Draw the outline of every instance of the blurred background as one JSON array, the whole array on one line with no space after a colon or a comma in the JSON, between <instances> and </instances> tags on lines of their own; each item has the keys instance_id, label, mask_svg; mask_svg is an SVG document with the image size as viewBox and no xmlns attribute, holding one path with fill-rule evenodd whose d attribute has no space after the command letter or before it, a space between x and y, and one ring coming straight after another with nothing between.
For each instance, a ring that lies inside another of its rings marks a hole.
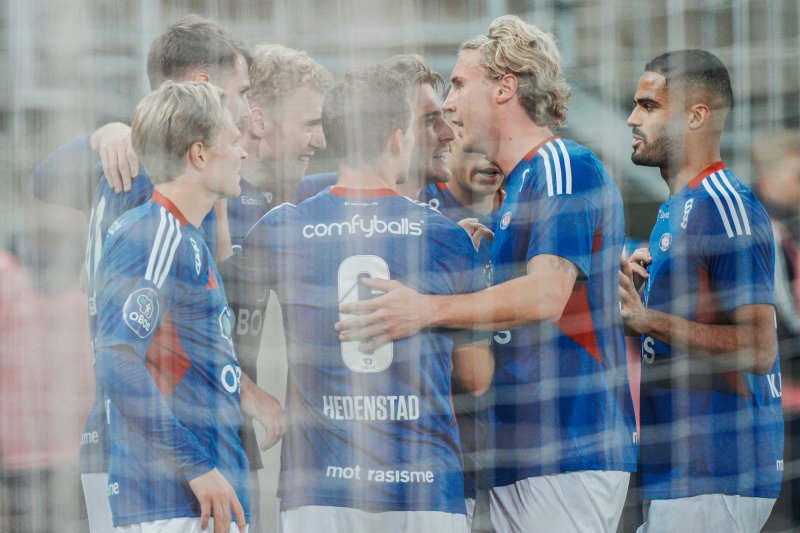
<instances>
[{"instance_id":1,"label":"blurred background","mask_svg":"<svg viewBox=\"0 0 800 533\"><path fill-rule=\"evenodd\" d=\"M800 180L800 142L795 141L800 121L800 0L398 0L233 0L133 0L111 2L94 0L2 0L0 12L2 66L0 76L0 239L4 247L0 260L0 469L3 479L0 531L14 513L33 513L23 531L82 531L76 461L83 420L93 395L85 300L79 289L80 262L85 248L86 220L79 212L38 203L30 193L30 173L56 147L109 121L127 121L136 102L149 90L144 66L151 41L175 20L191 12L215 19L251 44L270 42L305 50L336 76L406 51L420 53L448 79L460 41L484 32L494 17L511 12L555 34L573 94L569 109L569 125L563 134L588 146L600 156L621 187L626 205L627 230L632 239L645 239L668 192L656 170L634 166L630 161L630 130L625 126L637 80L648 60L669 49L704 48L716 54L730 69L736 102L723 137L723 160L753 187L781 172L787 175L778 188L765 188L765 203L775 203L789 244L797 242ZM781 319L783 385L788 434L792 433L800 403L793 382L800 376L793 363L799 334L796 267L800 262L796 249L786 254L787 306ZM799 443L787 442L784 492L767 527L771 531L787 531L800 526L792 512L800 493L800 464L793 460ZM280 342L268 342L261 357L263 387L282 398L285 359ZM273 513L278 449L269 451L263 491ZM266 335L281 339L277 309L271 306L272 320ZM333 169L322 153L313 160L309 173ZM40 511L28 511L19 498L32 499ZM639 524L624 519L620 529L629 530Z\"/></svg>"}]
</instances>

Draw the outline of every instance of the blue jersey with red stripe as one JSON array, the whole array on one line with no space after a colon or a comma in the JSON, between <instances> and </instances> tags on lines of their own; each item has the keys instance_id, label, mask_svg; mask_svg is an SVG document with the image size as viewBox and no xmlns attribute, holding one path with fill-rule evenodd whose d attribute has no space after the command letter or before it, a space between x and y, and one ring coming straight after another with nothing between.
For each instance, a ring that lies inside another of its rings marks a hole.
<instances>
[{"instance_id":1,"label":"blue jersey with red stripe","mask_svg":"<svg viewBox=\"0 0 800 533\"><path fill-rule=\"evenodd\" d=\"M621 197L617 187L593 152L569 140L551 137L528 153L507 177L506 196L493 244L494 285L525 275L528 262L536 255L547 254L566 258L580 270L574 288L560 320L554 323L536 323L494 335L493 344L496 366L493 388L496 403L491 413L496 468L488 483L492 486L504 486L529 477L579 470L634 471L637 459L635 420L626 369L626 359L618 296L618 272L624 237L624 218Z\"/></svg>"},{"instance_id":2,"label":"blue jersey with red stripe","mask_svg":"<svg viewBox=\"0 0 800 533\"><path fill-rule=\"evenodd\" d=\"M152 195L154 190L152 182L144 169L140 168L138 177L131 182L131 188L128 192L117 193L108 184L105 178L101 177L95 190L90 217L86 257L87 289L93 364L95 360L95 338L97 329L96 310L96 273L102 257L103 246L109 231L120 216L132 209L145 203ZM80 452L80 467L82 473L99 472L108 472L108 430L106 418L106 399L98 383L95 393L95 400L89 415L82 437ZM216 250L216 218L213 210L205 218L201 227L204 240ZM97 165L98 175L102 177L102 167L98 161Z\"/></svg>"},{"instance_id":3,"label":"blue jersey with red stripe","mask_svg":"<svg viewBox=\"0 0 800 533\"><path fill-rule=\"evenodd\" d=\"M783 425L781 409L780 367L778 357L767 376L721 370L696 355L646 336L642 338L641 436L641 469L646 499L666 499L714 493L773 498L778 495L783 465ZM741 306L753 304L773 304L774 243L769 216L751 190L720 162L710 166L661 206L650 240L651 262L644 303L650 308L703 324L730 324L729 313Z\"/></svg>"},{"instance_id":4,"label":"blue jersey with red stripe","mask_svg":"<svg viewBox=\"0 0 800 533\"><path fill-rule=\"evenodd\" d=\"M341 318L338 310L340 303L373 297L371 290L359 281L364 278L395 279L425 294L471 293L486 286L472 243L464 230L433 209L388 190L355 190L336 187L296 206L287 203L270 211L248 235L238 267L246 296L259 292L247 287L247 281L273 286L282 304L289 365L286 409L291 422L282 442L280 497L283 510L308 505L334 506L373 510L465 512L462 469L457 428L450 395L452 332L429 329L385 346L368 355L359 351L357 342L340 342L333 325Z\"/></svg>"},{"instance_id":5,"label":"blue jersey with red stripe","mask_svg":"<svg viewBox=\"0 0 800 533\"><path fill-rule=\"evenodd\" d=\"M108 416L111 437L108 492L115 526L171 518L200 516L199 505L187 482L217 467L233 487L247 514L249 508L248 463L237 431L242 421L239 398L241 371L232 345L232 316L211 254L199 231L190 225L173 203L156 191L151 201L122 215L109 230L96 275L96 370L98 381L110 400Z\"/></svg>"}]
</instances>

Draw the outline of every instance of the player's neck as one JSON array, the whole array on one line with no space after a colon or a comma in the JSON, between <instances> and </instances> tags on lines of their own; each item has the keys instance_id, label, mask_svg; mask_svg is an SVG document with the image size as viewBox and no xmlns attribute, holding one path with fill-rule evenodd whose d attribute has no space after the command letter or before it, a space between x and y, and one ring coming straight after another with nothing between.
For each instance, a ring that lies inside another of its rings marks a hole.
<instances>
[{"instance_id":1,"label":"player's neck","mask_svg":"<svg viewBox=\"0 0 800 533\"><path fill-rule=\"evenodd\" d=\"M486 157L499 167L507 177L516 166L532 148L539 145L554 133L547 127L541 126L526 118L509 125L503 130L502 135L497 145L495 157Z\"/></svg>"},{"instance_id":2,"label":"player's neck","mask_svg":"<svg viewBox=\"0 0 800 533\"><path fill-rule=\"evenodd\" d=\"M397 176L391 176L390 173L383 172L377 166L369 165L364 165L356 168L343 164L339 166L339 174L337 182L338 187L357 189L387 189L398 190Z\"/></svg>"},{"instance_id":3,"label":"player's neck","mask_svg":"<svg viewBox=\"0 0 800 533\"><path fill-rule=\"evenodd\" d=\"M447 188L460 204L479 214L488 215L494 211L496 201L497 193L490 195L479 195L474 193L468 189L461 187L452 180L447 184Z\"/></svg>"},{"instance_id":4,"label":"player's neck","mask_svg":"<svg viewBox=\"0 0 800 533\"><path fill-rule=\"evenodd\" d=\"M156 185L155 189L172 202L185 218L195 227L199 228L202 222L213 207L214 203L218 198L216 195L211 194L204 190L200 191L196 185L187 183L177 178L172 181Z\"/></svg>"},{"instance_id":5,"label":"player's neck","mask_svg":"<svg viewBox=\"0 0 800 533\"><path fill-rule=\"evenodd\" d=\"M721 160L719 145L717 144L712 146L697 146L684 150L681 158L674 164L661 168L662 177L665 181L669 189L671 195L678 193L693 179L706 168ZM674 172L672 168L678 169Z\"/></svg>"}]
</instances>

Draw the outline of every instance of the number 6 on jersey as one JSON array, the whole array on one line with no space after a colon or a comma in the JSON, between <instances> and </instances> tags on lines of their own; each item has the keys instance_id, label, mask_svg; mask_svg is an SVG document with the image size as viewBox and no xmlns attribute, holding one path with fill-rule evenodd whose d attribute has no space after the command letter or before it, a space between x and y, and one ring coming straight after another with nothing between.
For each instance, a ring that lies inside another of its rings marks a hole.
<instances>
[{"instance_id":1,"label":"number 6 on jersey","mask_svg":"<svg viewBox=\"0 0 800 533\"><path fill-rule=\"evenodd\" d=\"M356 255L346 258L340 265L338 271L338 295L339 305L371 298L377 294L360 282L365 278L375 278L390 279L388 264L380 257L372 255ZM374 373L383 371L389 367L393 359L393 342L381 347L371 354L364 353L359 350L359 341L348 341L341 343L342 358L346 366L352 371L362 373ZM340 313L341 321L354 315Z\"/></svg>"}]
</instances>

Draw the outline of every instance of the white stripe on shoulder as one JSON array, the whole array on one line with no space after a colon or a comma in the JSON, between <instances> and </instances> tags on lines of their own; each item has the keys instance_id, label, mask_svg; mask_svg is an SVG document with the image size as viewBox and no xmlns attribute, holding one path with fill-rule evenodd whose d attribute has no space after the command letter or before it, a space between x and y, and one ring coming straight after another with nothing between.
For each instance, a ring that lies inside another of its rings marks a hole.
<instances>
[{"instance_id":1,"label":"white stripe on shoulder","mask_svg":"<svg viewBox=\"0 0 800 533\"><path fill-rule=\"evenodd\" d=\"M530 171L530 168L526 168L523 173L519 189L519 191L522 191L523 186L525 182L525 180Z\"/></svg>"},{"instance_id":2,"label":"white stripe on shoulder","mask_svg":"<svg viewBox=\"0 0 800 533\"><path fill-rule=\"evenodd\" d=\"M712 198L716 205L725 228L728 238L732 238L734 235L729 222L727 214L718 195L714 190L713 186L710 184L708 179L703 179L702 182L704 188Z\"/></svg>"},{"instance_id":3,"label":"white stripe on shoulder","mask_svg":"<svg viewBox=\"0 0 800 533\"><path fill-rule=\"evenodd\" d=\"M546 174L546 180L547 186L548 196L552 197L554 195L554 191L552 173L550 165L550 159L543 147L543 148L538 151L542 158Z\"/></svg>"},{"instance_id":4,"label":"white stripe on shoulder","mask_svg":"<svg viewBox=\"0 0 800 533\"><path fill-rule=\"evenodd\" d=\"M563 181L561 168L560 157L553 142L548 142L545 146L550 152L552 156L552 161L555 172L556 194L559 195L563 194Z\"/></svg>"},{"instance_id":5,"label":"white stripe on shoulder","mask_svg":"<svg viewBox=\"0 0 800 533\"><path fill-rule=\"evenodd\" d=\"M719 175L722 171L718 171L708 178L720 194L724 197L736 230L736 235L742 235L743 231L736 208L730 195L726 188L722 186L719 180Z\"/></svg>"},{"instance_id":6,"label":"white stripe on shoulder","mask_svg":"<svg viewBox=\"0 0 800 533\"><path fill-rule=\"evenodd\" d=\"M572 194L572 178L571 165L570 158L565 145L561 138L554 140L558 145L563 155L564 164L565 168L566 182L566 194Z\"/></svg>"},{"instance_id":7,"label":"white stripe on shoulder","mask_svg":"<svg viewBox=\"0 0 800 533\"><path fill-rule=\"evenodd\" d=\"M165 210L162 206L160 209L160 221L151 251L144 279L153 281L153 271L161 248L164 231L167 223Z\"/></svg>"},{"instance_id":8,"label":"white stripe on shoulder","mask_svg":"<svg viewBox=\"0 0 800 533\"><path fill-rule=\"evenodd\" d=\"M171 266L173 262L176 251L182 238L182 233L178 221L174 219L175 223L176 235L172 243L168 259L157 283L157 287L161 288L165 281L171 269Z\"/></svg>"},{"instance_id":9,"label":"white stripe on shoulder","mask_svg":"<svg viewBox=\"0 0 800 533\"><path fill-rule=\"evenodd\" d=\"M177 221L169 212L167 215L168 228L166 236L164 239L163 245L159 253L159 258L154 271L152 280L155 284L160 278L172 244L175 234Z\"/></svg>"},{"instance_id":10,"label":"white stripe on shoulder","mask_svg":"<svg viewBox=\"0 0 800 533\"><path fill-rule=\"evenodd\" d=\"M746 235L751 235L751 229L748 218L741 196L732 185L723 171L719 171L719 176L723 184L729 191L735 200L739 209L739 213L744 227L744 231Z\"/></svg>"}]
</instances>

